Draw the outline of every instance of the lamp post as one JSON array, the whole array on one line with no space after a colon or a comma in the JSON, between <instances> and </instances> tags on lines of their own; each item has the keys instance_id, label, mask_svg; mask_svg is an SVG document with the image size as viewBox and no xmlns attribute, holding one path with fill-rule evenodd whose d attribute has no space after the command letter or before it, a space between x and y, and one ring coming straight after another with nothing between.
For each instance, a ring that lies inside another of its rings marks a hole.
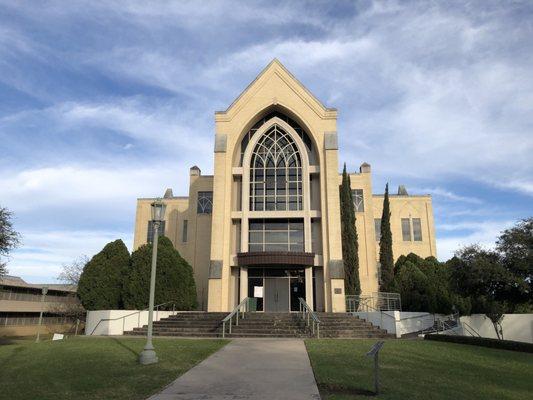
<instances>
[{"instance_id":1,"label":"lamp post","mask_svg":"<svg viewBox=\"0 0 533 400\"><path fill-rule=\"evenodd\" d=\"M40 341L40 330L42 323L43 312L45 296L46 296L48 289L45 285L43 288L42 286L42 292L41 303L39 321L37 331L36 343Z\"/></svg>"},{"instance_id":2,"label":"lamp post","mask_svg":"<svg viewBox=\"0 0 533 400\"><path fill-rule=\"evenodd\" d=\"M151 271L149 303L148 325L147 334L147 341L145 346L139 357L139 362L144 365L149 364L157 363L158 359L152 342L153 320L153 315L155 290L157 255L157 250L159 231L159 227L164 218L165 209L166 207L160 199L158 199L151 204L153 231L153 245Z\"/></svg>"}]
</instances>

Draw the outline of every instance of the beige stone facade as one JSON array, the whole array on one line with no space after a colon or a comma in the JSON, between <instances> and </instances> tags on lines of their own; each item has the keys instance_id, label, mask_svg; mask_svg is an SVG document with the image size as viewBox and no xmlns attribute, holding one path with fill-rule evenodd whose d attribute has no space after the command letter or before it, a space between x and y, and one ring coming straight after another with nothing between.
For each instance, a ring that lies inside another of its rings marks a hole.
<instances>
[{"instance_id":1,"label":"beige stone facade","mask_svg":"<svg viewBox=\"0 0 533 400\"><path fill-rule=\"evenodd\" d=\"M167 208L163 230L183 256L194 267L200 307L210 311L230 311L245 297L255 297L258 311L290 311L298 308L298 298L302 296L310 306L319 311L342 312L345 306L340 220L339 187L340 182L337 131L337 111L323 105L275 59L259 75L226 111L215 113L216 130L214 141L214 176L204 176L196 166L190 169L189 197L175 197L169 189L164 198ZM400 195L391 196L391 220L395 257L412 252L423 256L436 255L431 196L409 196L402 190ZM378 292L378 276L377 257L379 249L376 233L376 219L381 217L383 196L372 194L370 165L363 163L359 173L350 175L356 201L356 221L359 238L360 275L363 294ZM138 199L134 243L135 249L151 239L149 225L151 199Z\"/></svg>"}]
</instances>

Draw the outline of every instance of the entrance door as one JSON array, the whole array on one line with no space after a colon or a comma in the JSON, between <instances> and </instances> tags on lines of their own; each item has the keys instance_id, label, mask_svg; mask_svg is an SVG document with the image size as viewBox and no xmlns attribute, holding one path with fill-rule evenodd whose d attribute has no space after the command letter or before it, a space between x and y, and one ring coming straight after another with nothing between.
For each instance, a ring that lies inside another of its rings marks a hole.
<instances>
[{"instance_id":1,"label":"entrance door","mask_svg":"<svg viewBox=\"0 0 533 400\"><path fill-rule=\"evenodd\" d=\"M291 311L299 311L299 298L306 299L305 285L305 281L301 279L292 277L290 279L290 297Z\"/></svg>"},{"instance_id":2,"label":"entrance door","mask_svg":"<svg viewBox=\"0 0 533 400\"><path fill-rule=\"evenodd\" d=\"M270 312L289 312L289 280L286 278L265 278L265 291L264 295L265 307L265 311Z\"/></svg>"}]
</instances>

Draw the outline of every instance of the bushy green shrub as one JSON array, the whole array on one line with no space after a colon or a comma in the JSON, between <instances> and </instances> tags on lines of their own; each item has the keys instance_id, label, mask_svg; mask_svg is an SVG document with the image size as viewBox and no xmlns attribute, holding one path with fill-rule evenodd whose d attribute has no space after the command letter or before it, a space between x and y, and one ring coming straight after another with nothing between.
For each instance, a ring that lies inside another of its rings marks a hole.
<instances>
[{"instance_id":1,"label":"bushy green shrub","mask_svg":"<svg viewBox=\"0 0 533 400\"><path fill-rule=\"evenodd\" d=\"M435 257L428 257L424 259L415 254L411 253L406 256L403 255L399 257L395 265L394 272L394 279L392 285L392 290L401 293L402 305L402 309L406 311L420 311L434 313L449 314L457 311L463 315L470 314L470 299L462 297L451 289L450 282L450 270L446 264L439 262Z\"/></svg>"},{"instance_id":2,"label":"bushy green shrub","mask_svg":"<svg viewBox=\"0 0 533 400\"><path fill-rule=\"evenodd\" d=\"M424 337L425 340L429 340L462 344L466 344L507 350L533 353L533 344L530 343L495 339L490 338L476 337L452 335L430 334L426 334Z\"/></svg>"},{"instance_id":3,"label":"bushy green shrub","mask_svg":"<svg viewBox=\"0 0 533 400\"><path fill-rule=\"evenodd\" d=\"M192 268L173 247L172 242L167 238L161 235L158 242L157 266L155 300L155 305L174 301L177 310L194 310L197 304L196 291ZM127 309L144 309L148 307L149 291L152 255L152 244L145 244L131 254L131 268L124 285L124 304ZM165 308L172 308L171 304Z\"/></svg>"},{"instance_id":4,"label":"bushy green shrub","mask_svg":"<svg viewBox=\"0 0 533 400\"><path fill-rule=\"evenodd\" d=\"M123 241L119 239L109 243L85 265L79 280L77 292L83 307L88 310L123 309L122 289L124 277L129 269L130 257L128 250Z\"/></svg>"}]
</instances>

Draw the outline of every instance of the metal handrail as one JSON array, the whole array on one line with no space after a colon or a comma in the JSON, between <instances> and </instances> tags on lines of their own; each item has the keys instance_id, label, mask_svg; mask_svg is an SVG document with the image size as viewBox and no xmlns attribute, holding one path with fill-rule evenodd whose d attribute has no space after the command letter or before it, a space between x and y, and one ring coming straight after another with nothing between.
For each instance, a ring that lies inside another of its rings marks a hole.
<instances>
[{"instance_id":1,"label":"metal handrail","mask_svg":"<svg viewBox=\"0 0 533 400\"><path fill-rule=\"evenodd\" d=\"M387 292L376 292L371 294L353 295L349 295L345 296L346 308L348 312L366 311L369 308L377 309L379 311L401 311L401 297L399 293Z\"/></svg>"},{"instance_id":2,"label":"metal handrail","mask_svg":"<svg viewBox=\"0 0 533 400\"><path fill-rule=\"evenodd\" d=\"M236 317L235 325L238 326L239 317L239 313L242 315L241 318L244 319L245 313L249 311L249 302L250 298L247 297L241 301L222 321L222 338L225 338L226 324L229 321L229 334L233 333L232 332L232 320L235 315ZM244 307L244 311L240 310Z\"/></svg>"},{"instance_id":3,"label":"metal handrail","mask_svg":"<svg viewBox=\"0 0 533 400\"><path fill-rule=\"evenodd\" d=\"M467 323L459 320L459 322L461 325L462 326L466 326L467 328L468 333L469 333L473 336L475 336L471 333L473 333L478 337L482 337L476 329L475 329Z\"/></svg>"},{"instance_id":4,"label":"metal handrail","mask_svg":"<svg viewBox=\"0 0 533 400\"><path fill-rule=\"evenodd\" d=\"M316 314L310 307L303 298L299 297L299 314L306 324L307 328L311 325L311 331L314 336L316 331L316 337L320 339L320 321Z\"/></svg>"},{"instance_id":5,"label":"metal handrail","mask_svg":"<svg viewBox=\"0 0 533 400\"><path fill-rule=\"evenodd\" d=\"M105 321L114 321L118 320L123 319L123 326L124 324L124 319L130 316L138 314L140 315L141 312L150 310L147 308L142 310L138 310L129 314L119 317L115 318L111 318L101 319L100 320L93 329L90 334L92 336L100 324L101 323ZM174 314L175 310L176 301L170 301L168 302L162 303L155 306L154 305L154 309L156 312L156 321L157 319L157 314L159 310L159 308L163 306L169 304L173 304L172 311ZM139 324L140 326L140 321Z\"/></svg>"}]
</instances>

